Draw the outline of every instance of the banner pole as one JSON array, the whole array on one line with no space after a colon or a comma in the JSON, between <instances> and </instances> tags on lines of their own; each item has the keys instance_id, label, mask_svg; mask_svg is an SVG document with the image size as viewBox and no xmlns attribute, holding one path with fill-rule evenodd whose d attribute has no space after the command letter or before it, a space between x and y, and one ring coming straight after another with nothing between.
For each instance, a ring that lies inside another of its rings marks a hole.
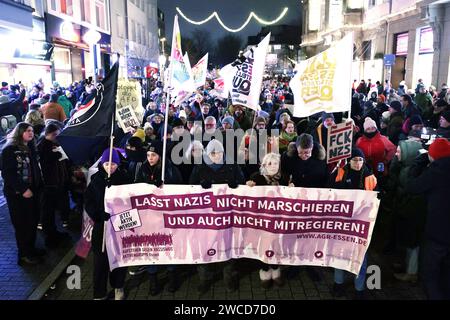
<instances>
[{"instance_id":1,"label":"banner pole","mask_svg":"<svg viewBox=\"0 0 450 320\"><path fill-rule=\"evenodd\" d=\"M162 173L161 180L164 185L165 177L166 160L167 156L166 154L167 148L167 141L166 136L167 138L168 124L168 119L170 100L170 96L172 72L172 62L169 66L169 76L167 90L166 104L165 113L164 135L163 140L163 147L162 168Z\"/></svg>"}]
</instances>

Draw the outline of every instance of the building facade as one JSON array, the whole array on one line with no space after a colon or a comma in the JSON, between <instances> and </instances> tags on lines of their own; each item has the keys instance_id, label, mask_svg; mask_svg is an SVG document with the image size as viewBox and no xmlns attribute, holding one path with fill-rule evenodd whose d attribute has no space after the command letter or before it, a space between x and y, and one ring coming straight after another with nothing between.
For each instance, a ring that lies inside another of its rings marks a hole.
<instances>
[{"instance_id":1,"label":"building facade","mask_svg":"<svg viewBox=\"0 0 450 320\"><path fill-rule=\"evenodd\" d=\"M111 10L112 52L120 54L121 76L126 76L132 78L146 78L146 68L150 66L158 67L159 50L158 27L158 12L156 0L119 0L111 2Z\"/></svg>"},{"instance_id":2,"label":"building facade","mask_svg":"<svg viewBox=\"0 0 450 320\"><path fill-rule=\"evenodd\" d=\"M281 25L275 25L273 26L269 26L263 27L258 35L248 37L248 47L257 45L270 31L271 37L266 62L267 72L270 74L282 75L286 75L293 71L293 65L292 61L298 61L299 59L298 52L299 54L299 42L298 40L301 34L299 26Z\"/></svg>"},{"instance_id":3,"label":"building facade","mask_svg":"<svg viewBox=\"0 0 450 320\"><path fill-rule=\"evenodd\" d=\"M390 79L394 87L397 87L400 81L405 80L408 87L414 87L418 79L422 79L425 84L438 87L443 83L449 83L449 70L450 40L443 36L444 30L450 30L450 1L444 0L437 1L429 0L312 0L308 1L304 0L302 50L308 58L327 48L332 43L340 39L350 32L354 32L354 61L352 73L355 79L370 79L374 80ZM388 54L395 54L395 64L391 67L385 67L383 57Z\"/></svg>"},{"instance_id":4,"label":"building facade","mask_svg":"<svg viewBox=\"0 0 450 320\"><path fill-rule=\"evenodd\" d=\"M38 75L46 85L51 85L51 62L50 62L54 47L51 43L46 41L46 34L44 18L44 4L42 0L2 0L0 3L0 40L2 44L0 51L0 79L11 84L21 82L26 85L34 84L38 80L35 75Z\"/></svg>"}]
</instances>

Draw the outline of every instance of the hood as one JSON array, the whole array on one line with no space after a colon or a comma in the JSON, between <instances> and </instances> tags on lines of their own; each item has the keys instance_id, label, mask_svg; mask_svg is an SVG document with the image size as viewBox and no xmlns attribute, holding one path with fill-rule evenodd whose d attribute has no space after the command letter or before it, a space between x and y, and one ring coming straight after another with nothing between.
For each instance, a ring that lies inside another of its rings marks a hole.
<instances>
[{"instance_id":1,"label":"hood","mask_svg":"<svg viewBox=\"0 0 450 320\"><path fill-rule=\"evenodd\" d=\"M412 165L412 164L418 155L418 151L423 148L421 143L420 143L416 141L409 140L399 141L399 145L401 149L401 163L407 166Z\"/></svg>"}]
</instances>

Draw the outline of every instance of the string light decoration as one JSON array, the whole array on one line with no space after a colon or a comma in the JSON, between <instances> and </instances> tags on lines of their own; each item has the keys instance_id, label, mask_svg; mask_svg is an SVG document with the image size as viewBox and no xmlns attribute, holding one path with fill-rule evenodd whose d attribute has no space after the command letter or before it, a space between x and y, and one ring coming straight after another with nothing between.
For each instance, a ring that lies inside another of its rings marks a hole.
<instances>
[{"instance_id":1,"label":"string light decoration","mask_svg":"<svg viewBox=\"0 0 450 320\"><path fill-rule=\"evenodd\" d=\"M269 21L264 20L259 17L253 12L250 13L246 21L240 28L234 29L230 28L224 24L222 20L215 10L210 16L203 20L199 21L195 21L190 19L183 13L179 7L175 7L180 16L188 22L195 25L200 25L204 24L208 22L215 17L221 26L226 30L230 32L236 33L242 31L250 22L254 17L260 24L267 25L272 25L277 23L284 18L288 11L288 7L285 7L280 15L275 20Z\"/></svg>"}]
</instances>

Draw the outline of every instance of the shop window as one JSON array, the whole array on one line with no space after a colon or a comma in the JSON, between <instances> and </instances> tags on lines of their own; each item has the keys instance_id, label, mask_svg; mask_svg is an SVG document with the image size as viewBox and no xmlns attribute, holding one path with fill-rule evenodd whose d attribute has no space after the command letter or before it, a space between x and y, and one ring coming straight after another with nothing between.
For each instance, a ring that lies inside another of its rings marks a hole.
<instances>
[{"instance_id":1,"label":"shop window","mask_svg":"<svg viewBox=\"0 0 450 320\"><path fill-rule=\"evenodd\" d=\"M95 4L96 14L96 22L98 27L105 30L106 28L106 22L105 5L105 1L103 0L96 0Z\"/></svg>"},{"instance_id":2,"label":"shop window","mask_svg":"<svg viewBox=\"0 0 450 320\"><path fill-rule=\"evenodd\" d=\"M73 0L60 0L60 12L67 15L72 16L73 16Z\"/></svg>"}]
</instances>

